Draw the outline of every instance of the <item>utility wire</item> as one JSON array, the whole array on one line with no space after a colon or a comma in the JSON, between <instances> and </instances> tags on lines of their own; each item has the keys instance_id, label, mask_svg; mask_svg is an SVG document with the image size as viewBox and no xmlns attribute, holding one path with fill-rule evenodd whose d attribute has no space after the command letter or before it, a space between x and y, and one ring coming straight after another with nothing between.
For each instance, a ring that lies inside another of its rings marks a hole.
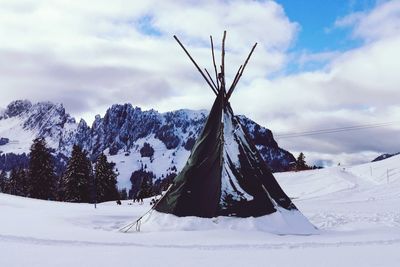
<instances>
[{"instance_id":1,"label":"utility wire","mask_svg":"<svg viewBox=\"0 0 400 267\"><path fill-rule=\"evenodd\" d=\"M327 134L342 132L346 132L351 131L368 129L385 127L393 125L398 124L400 123L400 121L394 121L392 122L379 123L369 124L358 125L343 127L337 128L333 128L317 130L291 133L279 134L276 135L276 138L282 139L287 138L292 138L308 136L316 135Z\"/></svg>"}]
</instances>

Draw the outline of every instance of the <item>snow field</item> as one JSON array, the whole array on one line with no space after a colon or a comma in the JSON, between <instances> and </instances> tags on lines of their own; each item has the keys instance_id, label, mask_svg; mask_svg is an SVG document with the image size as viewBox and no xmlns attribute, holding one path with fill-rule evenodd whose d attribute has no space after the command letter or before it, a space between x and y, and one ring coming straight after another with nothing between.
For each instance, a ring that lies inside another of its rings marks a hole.
<instances>
[{"instance_id":1,"label":"snow field","mask_svg":"<svg viewBox=\"0 0 400 267\"><path fill-rule=\"evenodd\" d=\"M149 199L142 205L125 202L120 207L113 202L99 204L96 210L93 205L64 203L36 200L0 194L0 266L193 266L367 266L398 266L400 259L400 155L383 161L350 167L338 167L294 173L280 173L276 175L278 181L304 215L320 230L317 235L278 235L262 231L265 226L260 218L237 219L233 218L211 219L206 222L193 222L191 218L182 221L188 226L178 229L177 222L165 215L165 225L168 231L146 231L145 227L141 233L121 233L118 229L136 220L149 209ZM389 169L389 181L382 175Z\"/></svg>"}]
</instances>

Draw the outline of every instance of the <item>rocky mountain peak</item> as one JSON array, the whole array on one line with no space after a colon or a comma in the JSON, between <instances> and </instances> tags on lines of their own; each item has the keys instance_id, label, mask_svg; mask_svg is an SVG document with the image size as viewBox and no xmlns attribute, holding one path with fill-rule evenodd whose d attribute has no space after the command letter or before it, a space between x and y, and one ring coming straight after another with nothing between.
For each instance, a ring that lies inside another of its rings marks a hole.
<instances>
[{"instance_id":1,"label":"rocky mountain peak","mask_svg":"<svg viewBox=\"0 0 400 267\"><path fill-rule=\"evenodd\" d=\"M28 100L17 100L15 101L14 101L9 104L4 112L4 117L7 118L15 117L20 115L23 113L27 112L32 107L32 103Z\"/></svg>"},{"instance_id":2,"label":"rocky mountain peak","mask_svg":"<svg viewBox=\"0 0 400 267\"><path fill-rule=\"evenodd\" d=\"M184 109L162 113L155 110L143 110L139 107L134 107L130 104L115 104L108 109L103 117L97 115L91 127L82 119L78 123L66 111L62 104L56 104L49 102L32 103L23 99L9 103L2 121L0 117L0 137L9 139L9 143L2 145L0 149L11 147L7 150L17 154L21 151L28 152L31 140L26 140L26 138L44 137L59 159L65 160L70 154L73 145L78 144L86 151L94 161L100 153L105 152L117 165L118 170L122 170L120 176L129 181L130 173L143 168L147 172L152 172L157 179L161 180L182 168L207 118L208 112L203 110L199 111ZM287 169L290 163L295 160L292 154L280 148L273 137L272 132L244 116L238 116L242 124L264 159L274 171L282 171ZM14 126L8 130L7 118L17 117L19 121L18 127ZM147 154L142 151L153 151L151 157L142 157ZM24 136L24 140L17 140L17 136ZM0 161L0 169L5 166ZM57 166L62 166L66 162L62 162Z\"/></svg>"}]
</instances>

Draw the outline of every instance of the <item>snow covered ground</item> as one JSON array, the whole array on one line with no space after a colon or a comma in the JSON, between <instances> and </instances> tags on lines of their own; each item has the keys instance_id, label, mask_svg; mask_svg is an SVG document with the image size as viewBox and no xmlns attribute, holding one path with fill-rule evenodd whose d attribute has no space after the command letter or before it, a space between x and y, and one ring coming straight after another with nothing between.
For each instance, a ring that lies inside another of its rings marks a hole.
<instances>
[{"instance_id":1,"label":"snow covered ground","mask_svg":"<svg viewBox=\"0 0 400 267\"><path fill-rule=\"evenodd\" d=\"M400 155L385 160L352 167L338 167L294 173L281 173L276 175L279 182L305 216L320 229L319 234L307 236L277 235L255 230L251 227L239 230L230 229L229 223L225 229L211 229L179 231L170 230L163 232L120 233L118 229L134 220L149 209L148 201L143 205L136 204L130 205L125 201L121 207L113 203L102 203L95 210L93 205L61 203L35 200L0 194L0 266L280 266L399 266L400 256Z\"/></svg>"}]
</instances>

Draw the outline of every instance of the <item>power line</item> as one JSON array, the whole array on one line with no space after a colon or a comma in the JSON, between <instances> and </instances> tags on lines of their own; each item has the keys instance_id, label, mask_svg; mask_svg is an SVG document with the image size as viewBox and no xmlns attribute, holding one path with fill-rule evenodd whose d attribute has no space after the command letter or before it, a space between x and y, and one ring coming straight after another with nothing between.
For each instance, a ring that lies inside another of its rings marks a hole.
<instances>
[{"instance_id":1,"label":"power line","mask_svg":"<svg viewBox=\"0 0 400 267\"><path fill-rule=\"evenodd\" d=\"M300 132L291 133L279 134L274 137L281 139L288 138L292 138L308 136L316 135L327 134L342 132L352 131L368 129L385 127L393 125L398 124L400 121L391 121L393 122L378 123L370 124L356 125L337 128L333 128L317 130Z\"/></svg>"},{"instance_id":2,"label":"power line","mask_svg":"<svg viewBox=\"0 0 400 267\"><path fill-rule=\"evenodd\" d=\"M328 132L335 131L346 131L348 130L369 128L373 127L373 128L377 127L381 127L391 125L397 123L395 122L387 122L385 123L379 123L371 124L359 125L349 126L337 128L333 128L317 130L301 132L293 133L280 134L279 136L283 137L286 136L297 135L310 134L319 133L324 132L322 133Z\"/></svg>"}]
</instances>

